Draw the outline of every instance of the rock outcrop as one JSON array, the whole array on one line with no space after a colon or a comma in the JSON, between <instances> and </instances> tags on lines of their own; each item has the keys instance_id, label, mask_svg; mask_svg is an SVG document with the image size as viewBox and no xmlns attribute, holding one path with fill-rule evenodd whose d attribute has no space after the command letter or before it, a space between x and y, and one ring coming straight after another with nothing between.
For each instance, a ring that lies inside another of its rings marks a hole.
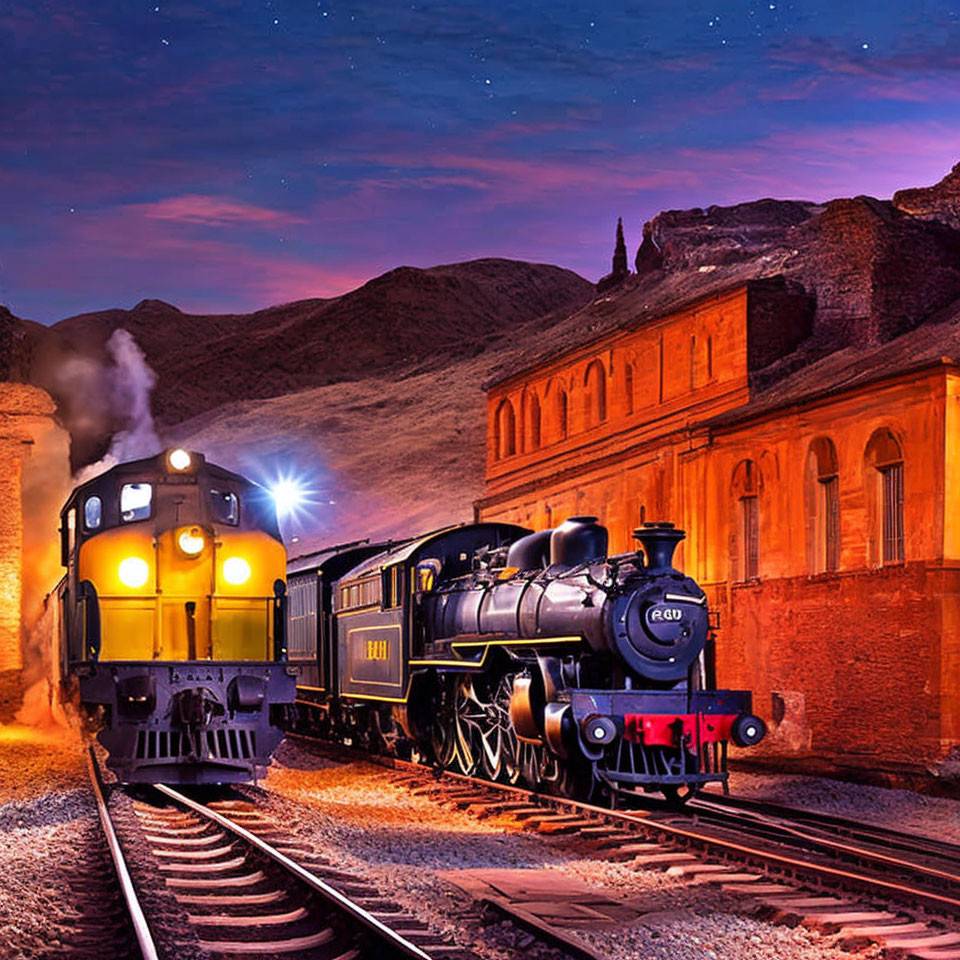
<instances>
[{"instance_id":1,"label":"rock outcrop","mask_svg":"<svg viewBox=\"0 0 960 960\"><path fill-rule=\"evenodd\" d=\"M899 190L893 196L892 203L899 210L919 219L939 222L955 229L960 229L960 163L952 168L950 173L934 186Z\"/></svg>"}]
</instances>

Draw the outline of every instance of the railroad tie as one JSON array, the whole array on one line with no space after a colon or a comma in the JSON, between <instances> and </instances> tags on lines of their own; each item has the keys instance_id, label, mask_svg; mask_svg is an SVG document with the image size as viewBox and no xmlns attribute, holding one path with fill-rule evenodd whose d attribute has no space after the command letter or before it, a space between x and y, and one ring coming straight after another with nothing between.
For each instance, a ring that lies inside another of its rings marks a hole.
<instances>
[{"instance_id":1,"label":"railroad tie","mask_svg":"<svg viewBox=\"0 0 960 960\"><path fill-rule=\"evenodd\" d=\"M638 869L668 865L685 862L694 862L697 858L692 854L680 851L669 851L662 853L641 854L631 858L632 865Z\"/></svg>"},{"instance_id":2,"label":"railroad tie","mask_svg":"<svg viewBox=\"0 0 960 960\"><path fill-rule=\"evenodd\" d=\"M739 882L722 882L721 890L725 893L758 895L767 894L800 895L800 891L780 883L770 882L755 882L751 883ZM718 877L706 878L714 882L718 882Z\"/></svg>"},{"instance_id":3,"label":"railroad tie","mask_svg":"<svg viewBox=\"0 0 960 960\"><path fill-rule=\"evenodd\" d=\"M308 911L302 907L297 907L283 913L265 914L255 914L246 916L226 914L188 914L188 919L191 923L201 926L215 926L252 927L276 925L290 923L309 917Z\"/></svg>"},{"instance_id":4,"label":"railroad tie","mask_svg":"<svg viewBox=\"0 0 960 960\"><path fill-rule=\"evenodd\" d=\"M159 863L159 870L166 872L202 874L212 874L221 873L242 867L246 864L246 856L242 855L231 860L212 862L190 863Z\"/></svg>"},{"instance_id":5,"label":"railroad tie","mask_svg":"<svg viewBox=\"0 0 960 960\"><path fill-rule=\"evenodd\" d=\"M181 848L204 847L226 840L226 835L221 832L215 832L195 837L188 837L174 836L170 837L161 835L145 834L145 838L148 842Z\"/></svg>"},{"instance_id":6,"label":"railroad tie","mask_svg":"<svg viewBox=\"0 0 960 960\"><path fill-rule=\"evenodd\" d=\"M915 956L917 951L941 947L960 947L960 933L952 932L935 932L928 929L927 934L908 935L896 934L892 929L890 936L882 935L877 939L887 951L902 951L909 957Z\"/></svg>"},{"instance_id":7,"label":"railroad tie","mask_svg":"<svg viewBox=\"0 0 960 960\"><path fill-rule=\"evenodd\" d=\"M836 934L836 940L837 946L846 951L856 951L869 944L875 943L882 936L901 936L909 934L930 932L926 923L908 921L901 917L897 917L895 921L872 921L862 924L844 925Z\"/></svg>"},{"instance_id":8,"label":"railroad tie","mask_svg":"<svg viewBox=\"0 0 960 960\"><path fill-rule=\"evenodd\" d=\"M619 844L611 849L603 851L602 859L614 862L631 860L639 856L654 856L659 854L670 853L670 848L660 844L650 843L630 843L626 844Z\"/></svg>"},{"instance_id":9,"label":"railroad tie","mask_svg":"<svg viewBox=\"0 0 960 960\"><path fill-rule=\"evenodd\" d=\"M287 898L287 894L280 890L274 890L264 893L232 894L174 894L176 900L184 906L201 906L214 907L231 906L244 907L276 903Z\"/></svg>"},{"instance_id":10,"label":"railroad tie","mask_svg":"<svg viewBox=\"0 0 960 960\"><path fill-rule=\"evenodd\" d=\"M202 949L214 953L256 956L297 952L312 949L327 943L334 939L334 932L330 927L313 934L283 940L263 941L208 941L201 939L199 942Z\"/></svg>"},{"instance_id":11,"label":"railroad tie","mask_svg":"<svg viewBox=\"0 0 960 960\"><path fill-rule=\"evenodd\" d=\"M197 889L238 887L253 886L266 880L263 871L258 870L249 874L230 877L208 877L197 878L165 877L164 882L169 887L177 889Z\"/></svg>"},{"instance_id":12,"label":"railroad tie","mask_svg":"<svg viewBox=\"0 0 960 960\"><path fill-rule=\"evenodd\" d=\"M508 801L492 804L487 804L475 814L480 819L486 819L503 815L507 815L511 814L515 811L527 810L531 809L529 802L513 801ZM543 808L532 808L538 810Z\"/></svg>"},{"instance_id":13,"label":"railroad tie","mask_svg":"<svg viewBox=\"0 0 960 960\"><path fill-rule=\"evenodd\" d=\"M687 863L683 863L674 865L669 867L666 872L668 876L674 876L678 877L687 876L691 877L701 875L726 872L730 869L728 865L721 864L707 863L697 860Z\"/></svg>"}]
</instances>

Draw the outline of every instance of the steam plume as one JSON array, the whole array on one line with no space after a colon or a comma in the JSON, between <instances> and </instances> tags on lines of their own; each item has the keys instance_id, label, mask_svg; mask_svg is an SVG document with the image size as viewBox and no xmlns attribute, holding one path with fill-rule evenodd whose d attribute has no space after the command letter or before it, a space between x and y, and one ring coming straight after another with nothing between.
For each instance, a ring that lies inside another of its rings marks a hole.
<instances>
[{"instance_id":1,"label":"steam plume","mask_svg":"<svg viewBox=\"0 0 960 960\"><path fill-rule=\"evenodd\" d=\"M161 443L157 435L151 411L150 398L157 376L147 363L144 353L131 333L125 329L117 328L105 344L114 366L110 371L110 402L114 411L123 411L126 415L126 427L114 434L109 451L102 460L79 471L75 482L80 483L93 478L121 462L153 455L161 449Z\"/></svg>"}]
</instances>

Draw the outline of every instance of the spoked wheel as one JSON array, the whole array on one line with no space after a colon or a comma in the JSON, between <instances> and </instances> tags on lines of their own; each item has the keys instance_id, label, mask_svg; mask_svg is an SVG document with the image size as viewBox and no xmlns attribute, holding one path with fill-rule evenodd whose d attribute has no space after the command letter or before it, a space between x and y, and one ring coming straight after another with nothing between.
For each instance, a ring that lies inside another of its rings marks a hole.
<instances>
[{"instance_id":1,"label":"spoked wheel","mask_svg":"<svg viewBox=\"0 0 960 960\"><path fill-rule=\"evenodd\" d=\"M532 744L519 739L510 717L510 702L513 690L513 684L516 674L508 673L500 677L493 699L492 706L496 724L499 729L502 759L499 778L511 785L523 784L535 790L540 783L544 762L545 749L541 744Z\"/></svg>"},{"instance_id":2,"label":"spoked wheel","mask_svg":"<svg viewBox=\"0 0 960 960\"><path fill-rule=\"evenodd\" d=\"M501 760L497 776L490 779L501 779L508 784L515 785L523 778L522 748L528 746L519 741L509 715L510 699L512 694L514 674L505 674L500 677L492 701L493 718L499 732L500 755Z\"/></svg>"},{"instance_id":3,"label":"spoked wheel","mask_svg":"<svg viewBox=\"0 0 960 960\"><path fill-rule=\"evenodd\" d=\"M453 712L453 767L465 775L472 776L480 767L493 769L498 775L501 761L501 754L498 728L489 721L489 705L481 701L477 694L472 677L468 677L457 684Z\"/></svg>"},{"instance_id":4,"label":"spoked wheel","mask_svg":"<svg viewBox=\"0 0 960 960\"><path fill-rule=\"evenodd\" d=\"M450 766L453 759L456 747L454 726L452 717L453 711L453 694L448 684L443 684L439 689L435 699L429 727L429 743L434 763L441 768L446 768Z\"/></svg>"}]
</instances>

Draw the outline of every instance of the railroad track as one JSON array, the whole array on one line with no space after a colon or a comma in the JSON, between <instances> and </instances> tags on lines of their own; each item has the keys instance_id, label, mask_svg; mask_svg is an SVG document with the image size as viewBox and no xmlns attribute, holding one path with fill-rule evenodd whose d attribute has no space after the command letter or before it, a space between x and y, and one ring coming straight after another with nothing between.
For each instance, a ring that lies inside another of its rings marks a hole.
<instances>
[{"instance_id":1,"label":"railroad track","mask_svg":"<svg viewBox=\"0 0 960 960\"><path fill-rule=\"evenodd\" d=\"M102 791L102 781L91 751L91 772L98 790L98 807L143 960L189 957L201 958L284 957L326 960L476 960L471 953L451 945L384 897L374 884L331 867L307 844L294 840L247 801L228 795L205 804L162 784L137 791L136 799L126 798L127 812L118 829ZM162 887L166 898L148 893L150 888ZM154 910L142 904L153 900Z\"/></svg>"},{"instance_id":2,"label":"railroad track","mask_svg":"<svg viewBox=\"0 0 960 960\"><path fill-rule=\"evenodd\" d=\"M638 868L663 869L692 883L718 883L726 892L755 900L771 919L792 923L800 922L837 934L838 942L853 945L876 942L894 954L928 960L960 960L960 846L865 823L753 801L716 797L696 798L681 812L655 803L643 810L613 810L446 771L439 775L424 766L295 736L341 758L373 760L395 770L394 783L482 818L498 817L524 829L556 836L587 849L598 858L631 862Z\"/></svg>"}]
</instances>

